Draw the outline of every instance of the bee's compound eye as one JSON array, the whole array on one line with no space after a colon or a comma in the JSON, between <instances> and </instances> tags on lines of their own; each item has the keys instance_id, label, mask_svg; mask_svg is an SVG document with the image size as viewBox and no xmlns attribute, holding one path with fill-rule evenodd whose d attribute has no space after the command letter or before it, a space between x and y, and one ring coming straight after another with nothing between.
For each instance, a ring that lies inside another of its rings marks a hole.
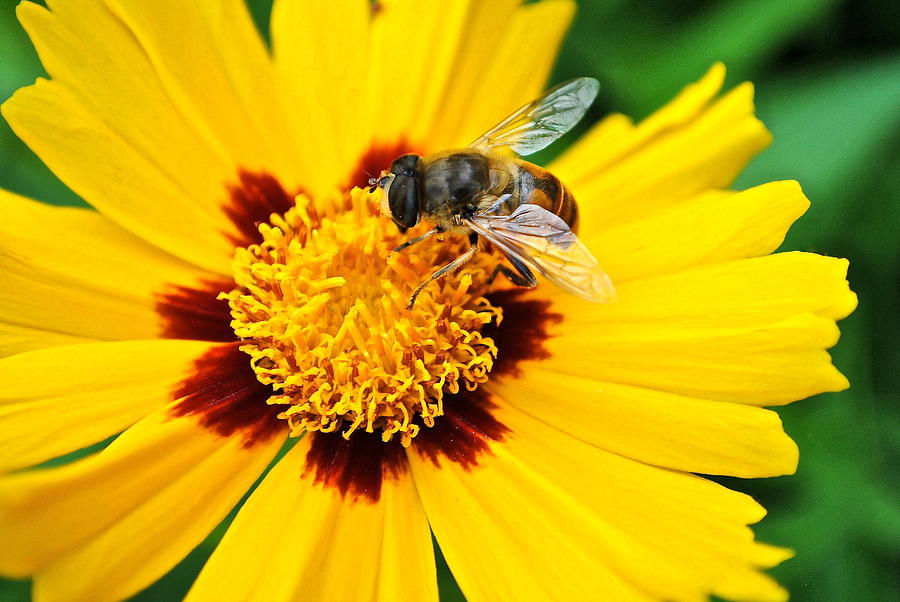
<instances>
[{"instance_id":1,"label":"bee's compound eye","mask_svg":"<svg viewBox=\"0 0 900 602\"><path fill-rule=\"evenodd\" d=\"M404 228L411 228L417 224L419 217L419 208L418 177L409 175L396 175L387 190L388 198L388 206L393 220L400 226Z\"/></svg>"},{"instance_id":2,"label":"bee's compound eye","mask_svg":"<svg viewBox=\"0 0 900 602\"><path fill-rule=\"evenodd\" d=\"M420 157L415 154L407 154L399 157L393 161L390 170L390 172L397 175L402 174L412 175L417 170Z\"/></svg>"}]
</instances>

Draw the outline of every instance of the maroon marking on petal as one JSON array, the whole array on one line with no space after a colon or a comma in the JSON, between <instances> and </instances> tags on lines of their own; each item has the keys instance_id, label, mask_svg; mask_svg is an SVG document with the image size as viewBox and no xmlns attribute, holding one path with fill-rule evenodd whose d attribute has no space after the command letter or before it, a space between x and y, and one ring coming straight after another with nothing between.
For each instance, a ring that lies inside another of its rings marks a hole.
<instances>
[{"instance_id":1,"label":"maroon marking on petal","mask_svg":"<svg viewBox=\"0 0 900 602\"><path fill-rule=\"evenodd\" d=\"M491 377L504 376L520 376L521 371L517 364L523 360L536 360L549 358L550 354L542 343L550 337L549 329L550 325L562 321L563 315L550 311L552 303L545 299L522 299L528 289L508 289L489 293L486 297L493 305L503 307L503 318L500 325L492 323L482 328L482 334L493 338L498 350L498 355L491 372Z\"/></svg>"},{"instance_id":2,"label":"maroon marking on petal","mask_svg":"<svg viewBox=\"0 0 900 602\"><path fill-rule=\"evenodd\" d=\"M231 318L227 301L216 298L220 292L231 290L235 286L231 280L204 281L198 288L183 286L173 286L165 292L157 294L156 310L163 320L163 337L168 338L228 342L235 341L236 337L230 325Z\"/></svg>"},{"instance_id":3,"label":"maroon marking on petal","mask_svg":"<svg viewBox=\"0 0 900 602\"><path fill-rule=\"evenodd\" d=\"M259 382L251 367L249 356L240 351L238 342L214 347L194 362L193 374L183 381L173 393L173 399L182 399L170 410L173 417L196 416L202 426L224 437L242 435L246 449L267 441L278 433L286 434L286 422L276 417L285 407L281 405L267 405L266 400L274 394L272 388Z\"/></svg>"},{"instance_id":4,"label":"maroon marking on petal","mask_svg":"<svg viewBox=\"0 0 900 602\"><path fill-rule=\"evenodd\" d=\"M231 343L215 347L194 362L192 375L183 381L173 393L173 399L180 400L171 411L172 416L197 416L201 425L224 437L241 435L247 448L286 431L285 422L277 418L283 407L265 403L273 394L272 388L259 382L252 368L250 357L239 350L239 343L230 325L231 318L227 301L218 299L218 294L235 288L233 281L225 279L205 282L193 287L173 285L157 295L156 309L163 321L163 337ZM287 193L277 179L267 173L253 173L243 170L238 173L238 183L226 186L231 201L223 208L240 235L227 235L236 246L246 246L261 241L257 225L270 220L271 213L284 213L294 206L294 196Z\"/></svg>"},{"instance_id":5,"label":"maroon marking on petal","mask_svg":"<svg viewBox=\"0 0 900 602\"><path fill-rule=\"evenodd\" d=\"M478 465L481 454L490 453L489 441L502 441L509 432L508 428L494 417L492 413L496 406L483 386L473 391L464 390L456 394L445 394L443 403L445 415L437 418L433 428L423 427L411 445L420 454L439 466L442 457L458 464L467 471ZM492 324L483 328L482 333L493 338L498 349L498 355L491 372L491 377L504 376L520 376L521 370L517 365L520 361L530 359L545 359L550 355L542 343L549 337L549 325L563 320L561 314L550 312L551 302L543 299L523 299L526 289L511 289L491 293L486 296L492 304L503 308L503 318L500 325Z\"/></svg>"},{"instance_id":6,"label":"maroon marking on petal","mask_svg":"<svg viewBox=\"0 0 900 602\"><path fill-rule=\"evenodd\" d=\"M375 0L370 3L370 11L372 16L376 16L380 14L385 8L383 2Z\"/></svg>"},{"instance_id":7,"label":"maroon marking on petal","mask_svg":"<svg viewBox=\"0 0 900 602\"><path fill-rule=\"evenodd\" d=\"M314 472L314 482L323 486L335 488L344 497L350 496L351 500L376 503L380 498L383 481L396 479L404 475L408 467L407 461L404 451L397 438L388 443L383 442L379 433L356 432L351 435L347 441L339 432L329 433L314 432L307 435L313 439L306 458L306 473Z\"/></svg>"},{"instance_id":8,"label":"maroon marking on petal","mask_svg":"<svg viewBox=\"0 0 900 602\"><path fill-rule=\"evenodd\" d=\"M445 394L443 403L445 414L435 419L435 426L430 428L423 427L410 445L422 456L426 457L439 467L442 457L458 464L467 471L478 465L479 457L484 453L490 453L488 441L502 441L509 429L490 414L496 407L483 387L472 391L462 391L456 394Z\"/></svg>"},{"instance_id":9,"label":"maroon marking on petal","mask_svg":"<svg viewBox=\"0 0 900 602\"><path fill-rule=\"evenodd\" d=\"M230 326L231 318L227 301L217 299L218 293L229 291L235 287L231 280L206 281L195 287L173 285L157 295L156 311L163 317L163 337L227 342L237 340ZM226 186L230 199L223 209L240 234L226 236L237 246L247 246L261 241L258 224L269 221L272 213L284 213L294 206L294 195L288 194L276 178L266 173L252 173L242 169L238 175L238 182Z\"/></svg>"},{"instance_id":10,"label":"maroon marking on petal","mask_svg":"<svg viewBox=\"0 0 900 602\"><path fill-rule=\"evenodd\" d=\"M294 206L296 194L289 194L276 178L266 173L252 173L245 170L240 170L237 183L226 186L231 200L222 209L238 230L239 235L227 234L228 239L237 246L243 247L261 242L258 226L270 220L271 213L282 214Z\"/></svg>"},{"instance_id":11,"label":"maroon marking on petal","mask_svg":"<svg viewBox=\"0 0 900 602\"><path fill-rule=\"evenodd\" d=\"M360 158L355 168L350 171L347 188L358 187L363 188L369 186L368 180L372 177L378 178L382 170L387 170L395 159L404 154L416 152L405 140L392 144L385 144L372 146Z\"/></svg>"}]
</instances>

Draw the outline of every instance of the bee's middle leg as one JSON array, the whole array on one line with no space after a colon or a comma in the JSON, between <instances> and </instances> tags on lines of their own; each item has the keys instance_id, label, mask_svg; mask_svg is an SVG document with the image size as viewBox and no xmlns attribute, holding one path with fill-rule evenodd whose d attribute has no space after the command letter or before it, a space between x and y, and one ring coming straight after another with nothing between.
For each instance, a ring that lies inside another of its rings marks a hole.
<instances>
[{"instance_id":1,"label":"bee's middle leg","mask_svg":"<svg viewBox=\"0 0 900 602\"><path fill-rule=\"evenodd\" d=\"M471 259L477 250L477 246L473 245L464 253L448 264L436 271L417 287L412 294L406 307L407 310L411 310L414 305L417 298L421 291L431 282L440 278L449 272L456 270Z\"/></svg>"},{"instance_id":2,"label":"bee's middle leg","mask_svg":"<svg viewBox=\"0 0 900 602\"><path fill-rule=\"evenodd\" d=\"M515 271L503 264L497 264L487 282L488 285L492 284L499 273L502 273L515 285L527 288L532 288L536 287L538 283L531 270L520 261L513 257L507 256L507 258L515 268Z\"/></svg>"}]
</instances>

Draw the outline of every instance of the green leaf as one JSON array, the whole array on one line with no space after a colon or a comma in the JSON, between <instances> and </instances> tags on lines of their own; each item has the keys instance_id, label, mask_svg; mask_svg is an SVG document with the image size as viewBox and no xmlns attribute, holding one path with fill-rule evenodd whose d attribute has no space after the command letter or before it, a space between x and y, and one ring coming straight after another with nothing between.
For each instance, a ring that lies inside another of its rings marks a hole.
<instances>
[{"instance_id":1,"label":"green leaf","mask_svg":"<svg viewBox=\"0 0 900 602\"><path fill-rule=\"evenodd\" d=\"M753 77L782 49L799 36L816 27L838 4L837 0L733 0L729 2L705 3L686 17L682 10L667 8L667 3L601 3L596 7L591 3L583 3L582 12L564 52L564 59L570 66L578 64L584 71L581 75L600 73L610 85L608 92L616 95L616 108L639 118L648 114L670 98L687 83L696 79L716 61L724 61L729 68L730 80L734 82Z\"/></svg>"},{"instance_id":2,"label":"green leaf","mask_svg":"<svg viewBox=\"0 0 900 602\"><path fill-rule=\"evenodd\" d=\"M821 228L833 228L847 216L855 215L858 208L853 194L870 177L880 177L879 169L891 157L891 145L900 130L900 54L892 56L847 64L827 70L805 70L789 74L758 87L757 96L758 113L774 135L774 142L745 172L738 182L739 187L776 179L798 179L813 202L825 205L817 225Z\"/></svg>"}]
</instances>

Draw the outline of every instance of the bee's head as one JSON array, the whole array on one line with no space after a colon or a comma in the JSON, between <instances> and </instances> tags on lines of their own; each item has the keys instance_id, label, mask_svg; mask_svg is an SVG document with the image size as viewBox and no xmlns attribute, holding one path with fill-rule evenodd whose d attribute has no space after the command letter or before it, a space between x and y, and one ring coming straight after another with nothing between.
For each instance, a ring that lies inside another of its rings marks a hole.
<instances>
[{"instance_id":1,"label":"bee's head","mask_svg":"<svg viewBox=\"0 0 900 602\"><path fill-rule=\"evenodd\" d=\"M414 227L419 221L419 201L422 184L419 176L420 156L413 154L406 154L394 160L389 171L383 172L378 179L373 178L369 181L370 185L383 188L384 192L382 199L382 212L391 218L403 230Z\"/></svg>"}]
</instances>

